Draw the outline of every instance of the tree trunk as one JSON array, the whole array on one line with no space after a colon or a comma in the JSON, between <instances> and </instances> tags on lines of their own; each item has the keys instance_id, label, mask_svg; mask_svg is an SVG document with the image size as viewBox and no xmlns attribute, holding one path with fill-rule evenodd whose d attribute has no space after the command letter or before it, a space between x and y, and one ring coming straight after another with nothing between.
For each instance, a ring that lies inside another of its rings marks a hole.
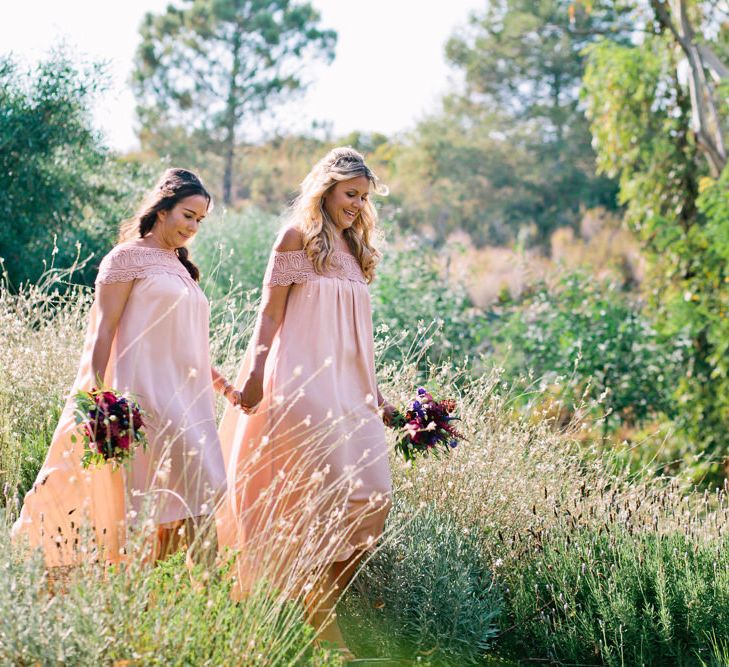
<instances>
[{"instance_id":1,"label":"tree trunk","mask_svg":"<svg viewBox=\"0 0 729 667\"><path fill-rule=\"evenodd\" d=\"M557 142L561 146L564 134L564 120L560 104L561 86L561 79L559 71L555 71L553 81L553 100L554 116L556 123Z\"/></svg>"},{"instance_id":2,"label":"tree trunk","mask_svg":"<svg viewBox=\"0 0 729 667\"><path fill-rule=\"evenodd\" d=\"M727 156L713 88L706 76L705 68L710 70L715 76L722 77L727 70L713 52L696 44L694 40L695 33L688 19L684 0L651 0L651 5L658 20L665 29L669 30L686 57L689 67L689 87L692 111L692 126L696 135L697 143L707 158L712 175L716 177L722 172L727 163Z\"/></svg>"},{"instance_id":3,"label":"tree trunk","mask_svg":"<svg viewBox=\"0 0 729 667\"><path fill-rule=\"evenodd\" d=\"M223 200L226 205L232 205L232 189L236 138L235 132L238 116L238 107L240 103L238 95L238 78L241 68L240 58L241 38L241 33L240 29L233 34L232 63L228 97L226 105L226 119L225 128L226 132L225 143L225 157L223 181Z\"/></svg>"},{"instance_id":4,"label":"tree trunk","mask_svg":"<svg viewBox=\"0 0 729 667\"><path fill-rule=\"evenodd\" d=\"M232 204L232 190L233 168L235 153L235 133L234 128L228 125L226 133L225 160L224 164L223 185L223 202L228 206Z\"/></svg>"}]
</instances>

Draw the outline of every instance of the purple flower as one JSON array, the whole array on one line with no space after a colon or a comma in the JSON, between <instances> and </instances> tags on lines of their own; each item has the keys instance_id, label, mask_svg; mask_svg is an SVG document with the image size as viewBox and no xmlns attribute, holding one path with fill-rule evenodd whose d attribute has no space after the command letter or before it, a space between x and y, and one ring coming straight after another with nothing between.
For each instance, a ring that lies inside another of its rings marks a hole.
<instances>
[{"instance_id":1,"label":"purple flower","mask_svg":"<svg viewBox=\"0 0 729 667\"><path fill-rule=\"evenodd\" d=\"M420 396L422 396L426 394L427 392L425 388L423 387L419 387L417 390L417 394Z\"/></svg>"},{"instance_id":2,"label":"purple flower","mask_svg":"<svg viewBox=\"0 0 729 667\"><path fill-rule=\"evenodd\" d=\"M451 439L449 443L450 447L453 448L457 447L458 443L459 442L455 439Z\"/></svg>"}]
</instances>

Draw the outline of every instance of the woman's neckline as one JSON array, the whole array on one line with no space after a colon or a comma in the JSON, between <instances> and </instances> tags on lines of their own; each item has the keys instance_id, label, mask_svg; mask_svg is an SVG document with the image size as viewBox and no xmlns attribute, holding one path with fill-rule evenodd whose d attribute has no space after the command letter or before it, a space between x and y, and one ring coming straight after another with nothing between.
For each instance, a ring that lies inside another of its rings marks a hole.
<instances>
[{"instance_id":1,"label":"woman's neckline","mask_svg":"<svg viewBox=\"0 0 729 667\"><path fill-rule=\"evenodd\" d=\"M121 244L127 247L141 248L146 250L150 250L162 252L168 254L174 254L176 249L165 248L139 243L136 239L132 239Z\"/></svg>"},{"instance_id":2,"label":"woman's neckline","mask_svg":"<svg viewBox=\"0 0 729 667\"><path fill-rule=\"evenodd\" d=\"M334 249L332 253L343 255L351 258L355 261L358 261L355 255L350 252L346 251L347 250ZM306 250L302 248L303 249L293 250L275 251L283 254L288 253L302 253L306 254Z\"/></svg>"}]
</instances>

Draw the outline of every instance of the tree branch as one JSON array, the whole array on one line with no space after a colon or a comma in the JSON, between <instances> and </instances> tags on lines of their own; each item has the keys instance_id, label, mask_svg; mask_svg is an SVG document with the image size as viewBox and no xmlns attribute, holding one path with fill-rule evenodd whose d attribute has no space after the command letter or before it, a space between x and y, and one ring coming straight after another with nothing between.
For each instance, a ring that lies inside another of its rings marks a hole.
<instances>
[{"instance_id":1,"label":"tree branch","mask_svg":"<svg viewBox=\"0 0 729 667\"><path fill-rule=\"evenodd\" d=\"M718 83L729 78L729 68L721 61L713 50L707 44L699 44L697 47L704 63L716 82Z\"/></svg>"},{"instance_id":2,"label":"tree branch","mask_svg":"<svg viewBox=\"0 0 729 667\"><path fill-rule=\"evenodd\" d=\"M721 125L711 85L706 76L702 53L698 45L694 43L694 31L686 11L685 0L671 0L674 15L678 21L677 26L666 4L661 0L650 0L651 5L660 24L671 33L683 52L689 65L688 79L692 111L692 124L699 144L706 156L713 176L718 176L726 164L727 160Z\"/></svg>"}]
</instances>

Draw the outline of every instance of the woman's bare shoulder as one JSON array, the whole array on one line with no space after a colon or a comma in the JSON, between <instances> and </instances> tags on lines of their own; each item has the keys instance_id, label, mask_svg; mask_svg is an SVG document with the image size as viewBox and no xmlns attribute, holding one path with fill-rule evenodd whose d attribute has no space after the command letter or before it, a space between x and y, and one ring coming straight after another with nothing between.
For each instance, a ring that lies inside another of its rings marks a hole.
<instances>
[{"instance_id":1,"label":"woman's bare shoulder","mask_svg":"<svg viewBox=\"0 0 729 667\"><path fill-rule=\"evenodd\" d=\"M278 237L274 246L274 250L281 252L298 251L303 249L303 236L300 230L292 226L282 230Z\"/></svg>"}]
</instances>

